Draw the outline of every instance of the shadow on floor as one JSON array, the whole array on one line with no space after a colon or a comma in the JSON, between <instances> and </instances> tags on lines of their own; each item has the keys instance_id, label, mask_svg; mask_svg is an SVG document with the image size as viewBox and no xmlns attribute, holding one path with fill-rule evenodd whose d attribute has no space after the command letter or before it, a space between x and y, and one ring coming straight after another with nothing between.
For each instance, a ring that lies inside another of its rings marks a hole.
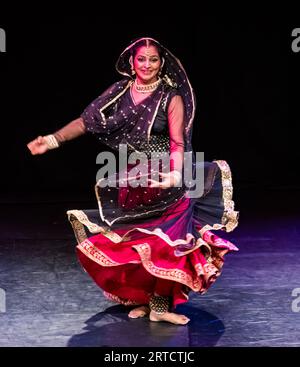
<instances>
[{"instance_id":1,"label":"shadow on floor","mask_svg":"<svg viewBox=\"0 0 300 367\"><path fill-rule=\"evenodd\" d=\"M190 347L195 346L199 347L203 346L210 347L215 345L225 330L222 321L215 316L209 313L196 308L185 306L178 306L176 312L186 314L191 320L188 325L183 326L170 324L165 322L156 323L150 322L148 318L133 319L129 319L127 315L129 309L122 306L119 305L110 307L104 311L94 315L86 321L85 333L73 335L66 346L72 347L170 347Z\"/></svg>"}]
</instances>

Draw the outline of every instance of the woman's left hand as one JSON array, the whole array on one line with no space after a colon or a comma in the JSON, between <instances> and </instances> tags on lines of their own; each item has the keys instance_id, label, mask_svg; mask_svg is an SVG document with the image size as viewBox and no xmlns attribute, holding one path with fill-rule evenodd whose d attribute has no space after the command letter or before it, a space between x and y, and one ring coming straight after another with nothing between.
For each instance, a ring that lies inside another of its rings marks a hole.
<instances>
[{"instance_id":1,"label":"woman's left hand","mask_svg":"<svg viewBox=\"0 0 300 367\"><path fill-rule=\"evenodd\" d=\"M158 188L165 189L171 187L177 186L177 184L181 182L181 173L178 171L173 171L166 173L160 172L159 175L163 178L162 182L157 181L155 180L149 179L150 184L149 187L154 188Z\"/></svg>"}]
</instances>

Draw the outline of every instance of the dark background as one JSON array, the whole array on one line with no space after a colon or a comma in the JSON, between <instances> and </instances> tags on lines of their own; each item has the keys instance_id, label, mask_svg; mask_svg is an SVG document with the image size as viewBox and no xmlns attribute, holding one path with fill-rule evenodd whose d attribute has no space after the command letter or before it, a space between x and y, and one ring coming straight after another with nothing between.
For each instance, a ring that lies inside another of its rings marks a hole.
<instances>
[{"instance_id":1,"label":"dark background","mask_svg":"<svg viewBox=\"0 0 300 367\"><path fill-rule=\"evenodd\" d=\"M195 151L205 151L205 160L222 159L228 162L232 170L235 199L240 210L247 202L261 209L262 201L273 202L276 197L292 208L299 193L299 145L296 127L299 122L298 102L300 93L297 89L299 78L300 51L297 55L291 51L291 31L300 25L279 14L275 16L252 16L246 19L241 16L184 15L157 17L144 16L140 20L135 16L118 18L110 13L99 15L91 9L89 15L47 16L43 13L38 16L24 17L0 17L0 26L7 31L7 52L0 55L1 107L1 200L24 201L43 201L51 197L58 201L82 197L95 202L93 188L98 167L95 162L96 156L103 149L93 136L86 135L42 156L31 156L25 145L37 136L51 133L79 116L85 107L107 87L120 78L114 67L118 56L131 40L141 36L149 36L157 39L180 59L186 70L196 93L197 111L194 123L193 141Z\"/></svg>"},{"instance_id":2,"label":"dark background","mask_svg":"<svg viewBox=\"0 0 300 367\"><path fill-rule=\"evenodd\" d=\"M169 8L177 11L162 13L162 2L140 2L136 5L131 1L121 4L112 1L112 11L103 10L104 2L99 2L101 9L81 3L81 13L70 15L76 4L66 5L69 15L63 15L60 6L54 11L45 1L31 10L27 1L24 5L13 2L9 12L0 7L0 26L7 32L7 53L0 53L0 119L1 123L0 228L0 286L7 290L8 312L1 317L3 328L0 339L4 345L108 345L137 345L137 336L143 335L139 343L144 345L182 342L187 345L258 346L272 346L272 355L277 346L295 346L299 339L299 314L291 313L292 289L299 286L299 160L299 148L300 54L291 51L292 30L300 27L300 17L286 16L281 8L275 15L273 3L263 14L261 4L254 12L242 1L243 11L227 9L224 13L216 3L212 3L219 15L205 12L201 1L193 8L191 2L171 3ZM25 145L38 135L51 133L78 116L90 102L119 77L114 68L118 55L132 39L145 35L157 38L181 60L194 87L198 102L193 139L195 150L204 151L206 160L221 159L228 161L232 170L236 208L240 213L240 224L234 232L220 234L239 247L239 255L226 258L224 274L207 296L184 309L194 320L188 328L166 330L163 324L156 328L138 321L127 323L127 316L118 306L108 307L99 296L99 291L79 269L74 252L75 239L66 215L68 209L85 209L97 206L93 188L97 169L95 158L102 148L92 136L84 136L42 156L32 156ZM265 351L269 348L251 349L251 357L257 350ZM290 14L298 12L290 5ZM222 353L230 349L214 348Z\"/></svg>"}]
</instances>

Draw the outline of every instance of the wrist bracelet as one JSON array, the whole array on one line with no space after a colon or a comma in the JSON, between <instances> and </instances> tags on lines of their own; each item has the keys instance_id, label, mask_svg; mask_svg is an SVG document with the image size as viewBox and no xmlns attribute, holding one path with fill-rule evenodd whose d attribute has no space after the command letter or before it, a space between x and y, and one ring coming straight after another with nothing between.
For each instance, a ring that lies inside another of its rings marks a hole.
<instances>
[{"instance_id":1,"label":"wrist bracelet","mask_svg":"<svg viewBox=\"0 0 300 367\"><path fill-rule=\"evenodd\" d=\"M175 186L179 184L181 182L182 176L182 175L179 171L175 170L173 171L172 172L173 176L174 174L175 182Z\"/></svg>"},{"instance_id":2,"label":"wrist bracelet","mask_svg":"<svg viewBox=\"0 0 300 367\"><path fill-rule=\"evenodd\" d=\"M59 144L57 140L53 134L48 135L43 137L44 138L46 143L49 150L51 149L55 149L59 147Z\"/></svg>"}]
</instances>

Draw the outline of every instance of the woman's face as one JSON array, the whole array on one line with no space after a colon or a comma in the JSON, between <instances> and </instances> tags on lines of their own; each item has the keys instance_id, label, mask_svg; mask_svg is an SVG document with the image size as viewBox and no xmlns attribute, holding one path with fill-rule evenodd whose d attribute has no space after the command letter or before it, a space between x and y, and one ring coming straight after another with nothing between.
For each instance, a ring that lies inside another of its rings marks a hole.
<instances>
[{"instance_id":1,"label":"woman's face","mask_svg":"<svg viewBox=\"0 0 300 367\"><path fill-rule=\"evenodd\" d=\"M152 45L148 47L142 45L137 51L133 61L133 66L137 76L137 81L146 84L152 83L156 81L161 64L161 60L157 48Z\"/></svg>"}]
</instances>

